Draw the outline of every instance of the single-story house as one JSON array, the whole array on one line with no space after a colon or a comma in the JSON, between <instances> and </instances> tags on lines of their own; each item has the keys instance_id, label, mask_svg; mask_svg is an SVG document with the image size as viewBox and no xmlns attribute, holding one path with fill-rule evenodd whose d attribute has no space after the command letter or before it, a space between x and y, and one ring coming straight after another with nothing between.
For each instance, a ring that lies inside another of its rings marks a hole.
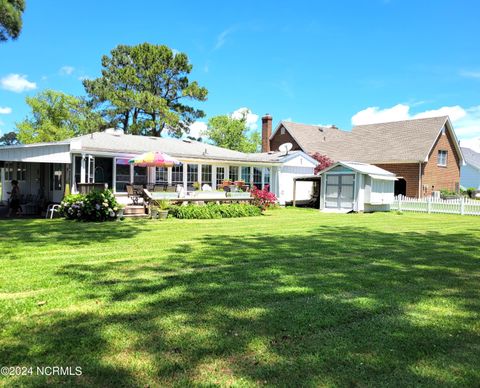
<instances>
[{"instance_id":1,"label":"single-story house","mask_svg":"<svg viewBox=\"0 0 480 388\"><path fill-rule=\"evenodd\" d=\"M280 202L291 201L294 176L312 174L317 162L303 151L252 153L244 153L219 147L206 143L182 139L151 137L125 134L120 129L107 129L106 131L89 134L58 142L5 146L0 148L1 199L6 200L11 187L10 181L14 179L18 180L22 195L36 195L40 193L50 202L59 202L63 198L67 183L72 193L78 192L78 183L106 183L118 197L126 196L126 185L130 183L137 184L148 184L181 185L188 190L193 189L194 183L207 184L214 188L226 179L234 180L244 180L247 184L262 188L269 185L271 191L279 197ZM171 168L134 166L127 161L136 155L149 151L158 151L166 153L178 159L182 164ZM311 193L306 190L302 195L308 199Z\"/></svg>"},{"instance_id":2,"label":"single-story house","mask_svg":"<svg viewBox=\"0 0 480 388\"><path fill-rule=\"evenodd\" d=\"M461 171L461 184L465 189L470 188L475 188L476 190L480 190L480 153L476 152L469 148L462 147L462 151L465 159L465 165L462 166Z\"/></svg>"},{"instance_id":3,"label":"single-story house","mask_svg":"<svg viewBox=\"0 0 480 388\"><path fill-rule=\"evenodd\" d=\"M317 153L328 156L334 161L351 160L374 165L396 174L395 193L411 197L419 197L430 196L433 192L445 189L458 192L460 183L460 168L463 163L463 156L450 119L446 116L355 126L349 131L342 130L334 126L311 125L285 121L280 122L272 133L272 117L268 114L262 118L262 151L277 150L281 144L292 143L292 150L300 150L310 155Z\"/></svg>"},{"instance_id":4,"label":"single-story house","mask_svg":"<svg viewBox=\"0 0 480 388\"><path fill-rule=\"evenodd\" d=\"M395 174L373 165L363 163L342 161L333 164L319 173L322 182L320 194L320 209L325 210L366 212L381 211L388 211L394 200L394 183L397 179Z\"/></svg>"}]
</instances>

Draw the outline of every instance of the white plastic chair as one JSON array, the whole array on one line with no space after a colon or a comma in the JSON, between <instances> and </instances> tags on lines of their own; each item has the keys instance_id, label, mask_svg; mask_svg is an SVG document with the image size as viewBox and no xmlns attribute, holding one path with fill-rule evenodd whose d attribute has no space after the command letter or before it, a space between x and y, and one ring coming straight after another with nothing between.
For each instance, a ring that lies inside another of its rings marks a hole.
<instances>
[{"instance_id":1,"label":"white plastic chair","mask_svg":"<svg viewBox=\"0 0 480 388\"><path fill-rule=\"evenodd\" d=\"M45 218L48 219L48 218L53 219L53 216L56 210L60 208L60 205L58 204L51 204L49 205L48 205Z\"/></svg>"}]
</instances>

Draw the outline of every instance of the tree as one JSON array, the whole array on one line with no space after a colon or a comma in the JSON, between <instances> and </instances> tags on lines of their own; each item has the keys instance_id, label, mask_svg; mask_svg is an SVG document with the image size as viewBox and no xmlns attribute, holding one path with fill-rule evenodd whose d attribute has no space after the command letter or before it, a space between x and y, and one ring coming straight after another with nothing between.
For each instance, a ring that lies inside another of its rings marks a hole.
<instances>
[{"instance_id":1,"label":"tree","mask_svg":"<svg viewBox=\"0 0 480 388\"><path fill-rule=\"evenodd\" d=\"M12 131L10 132L9 132L0 137L0 144L3 145L11 145L18 144L17 133L13 131Z\"/></svg>"},{"instance_id":2,"label":"tree","mask_svg":"<svg viewBox=\"0 0 480 388\"><path fill-rule=\"evenodd\" d=\"M10 37L10 39L14 39L18 38L22 28L22 15L25 9L25 0L0 0L0 41L7 41Z\"/></svg>"},{"instance_id":3,"label":"tree","mask_svg":"<svg viewBox=\"0 0 480 388\"><path fill-rule=\"evenodd\" d=\"M91 106L83 99L52 90L46 90L41 92L34 97L27 97L26 100L32 111L31 116L21 122L16 124L19 131L18 136L19 141L26 144L40 142L59 141L79 135L93 132L105 127L105 123L99 114L92 110Z\"/></svg>"},{"instance_id":4,"label":"tree","mask_svg":"<svg viewBox=\"0 0 480 388\"><path fill-rule=\"evenodd\" d=\"M315 168L314 170L314 174L316 174L326 168L327 168L335 162L327 156L316 152L316 153L311 156L319 163Z\"/></svg>"},{"instance_id":5,"label":"tree","mask_svg":"<svg viewBox=\"0 0 480 388\"><path fill-rule=\"evenodd\" d=\"M227 115L222 115L211 118L208 122L207 130L204 133L215 145L226 148L243 152L251 153L256 152L259 150L261 143L261 138L258 132L249 133L249 130L246 124L246 113L240 120Z\"/></svg>"},{"instance_id":6,"label":"tree","mask_svg":"<svg viewBox=\"0 0 480 388\"><path fill-rule=\"evenodd\" d=\"M196 81L189 81L188 76L193 68L186 54L182 53L175 54L168 46L145 43L135 46L119 45L111 51L111 56L102 56L102 76L93 80L84 80L83 84L91 100L98 108L112 125L122 127L125 132L155 136L160 136L166 128L170 135L177 137L189 132L189 126L197 119L205 116L204 112L183 103L184 100L205 101L208 93L207 89L199 86Z\"/></svg>"}]
</instances>

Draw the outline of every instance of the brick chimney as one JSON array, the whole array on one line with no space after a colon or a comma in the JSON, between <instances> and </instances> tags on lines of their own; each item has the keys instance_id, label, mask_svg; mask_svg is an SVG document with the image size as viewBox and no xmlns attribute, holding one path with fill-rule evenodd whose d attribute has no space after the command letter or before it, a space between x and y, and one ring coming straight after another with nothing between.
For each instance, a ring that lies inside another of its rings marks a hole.
<instances>
[{"instance_id":1,"label":"brick chimney","mask_svg":"<svg viewBox=\"0 0 480 388\"><path fill-rule=\"evenodd\" d=\"M264 152L269 152L270 150L270 137L272 133L272 115L271 117L268 113L262 117L262 147L261 151Z\"/></svg>"}]
</instances>

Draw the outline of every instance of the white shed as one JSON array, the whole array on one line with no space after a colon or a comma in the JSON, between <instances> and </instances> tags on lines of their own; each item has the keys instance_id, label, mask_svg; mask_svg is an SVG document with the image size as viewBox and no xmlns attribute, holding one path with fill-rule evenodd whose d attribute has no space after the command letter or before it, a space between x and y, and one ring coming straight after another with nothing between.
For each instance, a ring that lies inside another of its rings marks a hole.
<instances>
[{"instance_id":1,"label":"white shed","mask_svg":"<svg viewBox=\"0 0 480 388\"><path fill-rule=\"evenodd\" d=\"M318 173L321 177L320 209L327 210L367 212L378 211L388 211L394 199L394 182L396 178L395 174L373 165L355 162L338 162Z\"/></svg>"}]
</instances>

